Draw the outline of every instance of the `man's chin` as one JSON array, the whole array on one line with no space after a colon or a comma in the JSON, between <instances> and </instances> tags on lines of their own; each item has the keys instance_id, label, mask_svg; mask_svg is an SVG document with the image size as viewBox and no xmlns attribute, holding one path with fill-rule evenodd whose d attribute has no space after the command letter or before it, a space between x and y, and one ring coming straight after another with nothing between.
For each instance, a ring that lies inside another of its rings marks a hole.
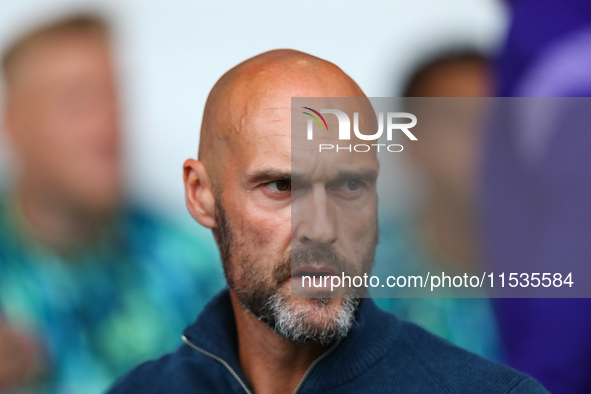
<instances>
[{"instance_id":1,"label":"man's chin","mask_svg":"<svg viewBox=\"0 0 591 394\"><path fill-rule=\"evenodd\" d=\"M358 301L352 298L299 298L289 297L290 289L288 285L282 287L274 296L271 301L274 306L274 316L272 325L275 331L289 340L302 343L302 337L307 342L318 342L325 345L345 336L353 322Z\"/></svg>"},{"instance_id":2,"label":"man's chin","mask_svg":"<svg viewBox=\"0 0 591 394\"><path fill-rule=\"evenodd\" d=\"M324 345L328 345L346 336L355 318L355 311L357 307L357 300L351 299L338 299L334 298L322 299L313 298L303 299L289 298L283 300L281 307L275 309L274 330L286 339L297 343L308 342L314 342Z\"/></svg>"},{"instance_id":3,"label":"man's chin","mask_svg":"<svg viewBox=\"0 0 591 394\"><path fill-rule=\"evenodd\" d=\"M342 308L343 302L343 298L324 298L320 297L314 298L293 298L293 297L289 299L288 303L299 310L307 310L311 314L331 314L331 312L337 313Z\"/></svg>"},{"instance_id":4,"label":"man's chin","mask_svg":"<svg viewBox=\"0 0 591 394\"><path fill-rule=\"evenodd\" d=\"M326 299L291 299L303 303L297 303L294 309L299 309L305 312L305 321L310 327L314 327L319 331L323 331L333 325L339 318L344 308L343 299L330 298Z\"/></svg>"}]
</instances>

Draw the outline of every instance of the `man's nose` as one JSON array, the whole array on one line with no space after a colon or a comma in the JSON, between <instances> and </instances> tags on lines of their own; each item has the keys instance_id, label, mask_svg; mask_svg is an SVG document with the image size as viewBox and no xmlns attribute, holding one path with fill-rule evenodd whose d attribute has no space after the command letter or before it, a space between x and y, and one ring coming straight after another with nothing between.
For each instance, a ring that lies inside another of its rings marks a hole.
<instances>
[{"instance_id":1,"label":"man's nose","mask_svg":"<svg viewBox=\"0 0 591 394\"><path fill-rule=\"evenodd\" d=\"M336 242L337 238L337 212L333 202L328 195L323 185L322 186L312 188L311 192L304 198L298 202L297 206L292 215L292 223L296 226L293 228L295 237L300 244L310 245L327 246Z\"/></svg>"}]
</instances>

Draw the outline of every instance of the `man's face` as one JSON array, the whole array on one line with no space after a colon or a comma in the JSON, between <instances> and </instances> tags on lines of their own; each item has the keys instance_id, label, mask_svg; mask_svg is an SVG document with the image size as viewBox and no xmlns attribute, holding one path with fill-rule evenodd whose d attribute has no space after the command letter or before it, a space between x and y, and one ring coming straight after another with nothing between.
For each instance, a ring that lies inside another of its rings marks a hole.
<instances>
[{"instance_id":1,"label":"man's face","mask_svg":"<svg viewBox=\"0 0 591 394\"><path fill-rule=\"evenodd\" d=\"M291 108L275 108L270 104L247 111L241 122L243 130L229 135L231 151L225 164L223 186L219 188L216 203L216 228L214 232L220 248L229 285L236 293L241 304L287 339L298 342L311 339L325 344L345 335L353 322L358 299L347 289L340 289L339 298L324 297L320 293L307 296L320 298L292 298L292 289L301 286L301 278L291 273L298 269L323 271L329 269L355 275L369 271L377 243L377 231L375 178L378 170L377 160L372 154L336 155L318 155L316 151L294 145L291 136Z\"/></svg>"},{"instance_id":2,"label":"man's face","mask_svg":"<svg viewBox=\"0 0 591 394\"><path fill-rule=\"evenodd\" d=\"M55 198L67 201L87 210L105 211L110 209L118 201L120 184L119 133L116 90L108 43L100 35L64 33L59 35L46 37L26 48L15 65L15 70L10 87L10 99L8 110L10 132L29 183L37 184L52 192Z\"/></svg>"}]
</instances>

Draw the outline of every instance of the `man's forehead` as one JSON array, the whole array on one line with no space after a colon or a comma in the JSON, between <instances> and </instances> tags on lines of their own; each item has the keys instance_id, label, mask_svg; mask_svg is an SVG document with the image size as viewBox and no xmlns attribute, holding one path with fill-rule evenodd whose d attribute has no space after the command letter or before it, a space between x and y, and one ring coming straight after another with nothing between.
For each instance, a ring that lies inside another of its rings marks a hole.
<instances>
[{"instance_id":1,"label":"man's forehead","mask_svg":"<svg viewBox=\"0 0 591 394\"><path fill-rule=\"evenodd\" d=\"M280 171L285 174L289 174L291 159L291 149L289 108L275 107L266 107L264 108L253 108L242 115L239 119L239 123L233 127L236 132L225 137L228 143L229 150L227 157L237 172L250 179L258 176L262 173L272 169L276 172Z\"/></svg>"},{"instance_id":2,"label":"man's forehead","mask_svg":"<svg viewBox=\"0 0 591 394\"><path fill-rule=\"evenodd\" d=\"M300 140L292 141L291 135L290 107L260 108L245 116L242 129L236 137L240 142L240 150L233 153L235 159L241 158L240 170L247 177L255 177L263 173L267 175L272 174L278 178L290 176L300 181L311 182L329 182L340 177L344 174L377 174L379 165L373 153L357 153L319 154L316 149L308 149L309 145L299 145Z\"/></svg>"},{"instance_id":3,"label":"man's forehead","mask_svg":"<svg viewBox=\"0 0 591 394\"><path fill-rule=\"evenodd\" d=\"M322 183L331 182L337 179L346 178L365 178L373 181L377 176L379 168L378 162L374 155L366 153L355 154L342 153L322 154L314 153L310 151L292 152L291 171L293 180L308 183L313 183L317 182Z\"/></svg>"},{"instance_id":4,"label":"man's forehead","mask_svg":"<svg viewBox=\"0 0 591 394\"><path fill-rule=\"evenodd\" d=\"M234 119L235 125L231 128L235 131L227 136L235 149L243 149L247 154L249 150L255 153L267 153L268 149L276 149L289 152L290 148L290 115L289 108L273 107L255 108L246 111L239 117Z\"/></svg>"},{"instance_id":5,"label":"man's forehead","mask_svg":"<svg viewBox=\"0 0 591 394\"><path fill-rule=\"evenodd\" d=\"M257 132L260 127L270 123L285 122L289 123L291 118L290 108L289 106L273 105L265 106L248 107L243 115L242 120L243 129L248 132ZM249 126L255 126L253 130L249 129Z\"/></svg>"}]
</instances>

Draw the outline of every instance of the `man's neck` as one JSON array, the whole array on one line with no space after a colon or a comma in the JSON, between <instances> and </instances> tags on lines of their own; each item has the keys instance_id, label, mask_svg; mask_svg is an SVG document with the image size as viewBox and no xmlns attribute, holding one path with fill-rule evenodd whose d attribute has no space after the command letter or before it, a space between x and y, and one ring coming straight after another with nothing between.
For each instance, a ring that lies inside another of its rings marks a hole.
<instances>
[{"instance_id":1,"label":"man's neck","mask_svg":"<svg viewBox=\"0 0 591 394\"><path fill-rule=\"evenodd\" d=\"M241 369L256 394L291 394L295 390L305 373L315 360L325 352L327 348L314 343L298 344L285 340L240 305L234 292L230 289L230 294L235 317L238 336L238 353Z\"/></svg>"}]
</instances>

